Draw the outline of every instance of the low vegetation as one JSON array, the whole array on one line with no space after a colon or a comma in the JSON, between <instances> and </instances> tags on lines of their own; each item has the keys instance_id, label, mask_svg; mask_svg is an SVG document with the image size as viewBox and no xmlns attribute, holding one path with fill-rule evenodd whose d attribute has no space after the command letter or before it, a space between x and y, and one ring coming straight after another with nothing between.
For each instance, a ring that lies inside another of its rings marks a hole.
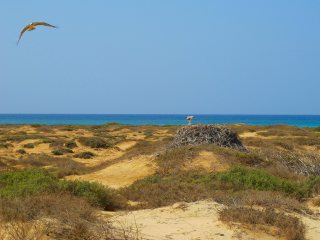
<instances>
[{"instance_id":1,"label":"low vegetation","mask_svg":"<svg viewBox=\"0 0 320 240\"><path fill-rule=\"evenodd\" d=\"M26 166L24 167L32 168L36 167L39 168L48 166L47 170L59 177L62 177L70 175L75 175L80 174L86 171L86 169L84 165L78 162L77 162L70 158L66 157L56 157L45 154L25 154L19 161L20 164L24 164Z\"/></svg>"},{"instance_id":2,"label":"low vegetation","mask_svg":"<svg viewBox=\"0 0 320 240\"><path fill-rule=\"evenodd\" d=\"M320 177L312 177L308 178L303 181L297 181L285 179L272 175L266 171L240 167L236 167L227 171L219 173L191 172L173 172L171 175L159 173L153 176L146 177L145 179L139 180L132 185L121 190L122 195L129 200L144 203L137 207L143 208L167 206L180 201L192 202L198 200L212 198L219 202L229 205L235 203L235 199L243 205L255 203L257 205L266 206L270 206L274 205L280 208L295 211L304 211L304 207L299 202L303 198L312 196L319 193L320 187ZM244 197L242 194L249 190L254 192L250 199Z\"/></svg>"},{"instance_id":3,"label":"low vegetation","mask_svg":"<svg viewBox=\"0 0 320 240\"><path fill-rule=\"evenodd\" d=\"M20 154L26 154L26 151L23 149L18 149L16 152Z\"/></svg>"},{"instance_id":4,"label":"low vegetation","mask_svg":"<svg viewBox=\"0 0 320 240\"><path fill-rule=\"evenodd\" d=\"M28 144L24 144L23 147L26 148L34 148L35 147L33 143L26 143Z\"/></svg>"},{"instance_id":5,"label":"low vegetation","mask_svg":"<svg viewBox=\"0 0 320 240\"><path fill-rule=\"evenodd\" d=\"M69 141L64 144L64 145L66 148L73 149L77 147L77 145L75 141Z\"/></svg>"},{"instance_id":6,"label":"low vegetation","mask_svg":"<svg viewBox=\"0 0 320 240\"><path fill-rule=\"evenodd\" d=\"M70 153L74 153L72 152L74 151L68 148L59 148L52 150L52 154L55 155L62 155Z\"/></svg>"},{"instance_id":7,"label":"low vegetation","mask_svg":"<svg viewBox=\"0 0 320 240\"><path fill-rule=\"evenodd\" d=\"M0 174L0 205L0 236L4 239L26 240L27 239L42 239L43 236L49 236L54 239L76 240L77 239L90 239L94 240L103 239L126 239L138 240L137 232L126 228L119 229L107 222L97 217L96 213L96 209L113 210L120 207L121 200L117 196L115 192L99 184L80 181L74 181L60 180L56 177L45 170L37 169L27 169L25 170L2 172Z\"/></svg>"},{"instance_id":8,"label":"low vegetation","mask_svg":"<svg viewBox=\"0 0 320 240\"><path fill-rule=\"evenodd\" d=\"M267 208L264 210L257 210L253 208L248 208L240 207L238 208L231 208L225 209L220 212L220 219L226 222L233 222L254 225L264 226L264 229L267 233L272 231L265 227L272 227L277 229L277 234L284 237L289 240L305 240L305 228L298 218L286 215L285 214L276 212L273 208Z\"/></svg>"},{"instance_id":9,"label":"low vegetation","mask_svg":"<svg viewBox=\"0 0 320 240\"><path fill-rule=\"evenodd\" d=\"M253 189L267 191L275 191L282 192L295 197L299 199L312 196L313 194L317 194L320 189L320 177L311 177L302 182L298 182L281 178L270 174L262 170L248 169L240 167L235 167L229 171L216 174L214 179L217 180L219 185L224 184L229 185L231 184L233 189Z\"/></svg>"},{"instance_id":10,"label":"low vegetation","mask_svg":"<svg viewBox=\"0 0 320 240\"><path fill-rule=\"evenodd\" d=\"M113 145L112 141L109 140L104 138L98 137L81 137L80 139L79 137L79 142L84 145L93 148L109 148L113 146Z\"/></svg>"},{"instance_id":11,"label":"low vegetation","mask_svg":"<svg viewBox=\"0 0 320 240\"><path fill-rule=\"evenodd\" d=\"M95 154L89 151L84 151L86 152L81 152L77 154L74 155L75 158L90 159L95 156Z\"/></svg>"},{"instance_id":12,"label":"low vegetation","mask_svg":"<svg viewBox=\"0 0 320 240\"><path fill-rule=\"evenodd\" d=\"M116 204L113 202L111 190L97 183L92 183L80 181L76 181L60 180L52 174L45 170L37 169L27 169L24 170L4 172L0 173L0 185L2 186L0 189L0 199L14 199L16 198L33 196L41 194L52 194L67 193L85 199L93 206L94 206L106 209L114 208Z\"/></svg>"}]
</instances>

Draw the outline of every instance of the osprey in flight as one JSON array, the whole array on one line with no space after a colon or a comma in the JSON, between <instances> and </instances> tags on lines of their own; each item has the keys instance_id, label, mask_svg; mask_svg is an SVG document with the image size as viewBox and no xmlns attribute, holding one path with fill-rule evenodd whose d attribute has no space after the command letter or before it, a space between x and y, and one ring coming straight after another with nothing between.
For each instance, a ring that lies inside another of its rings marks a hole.
<instances>
[{"instance_id":1,"label":"osprey in flight","mask_svg":"<svg viewBox=\"0 0 320 240\"><path fill-rule=\"evenodd\" d=\"M36 27L40 25L50 27L56 28L58 27L49 24L45 22L34 22L32 23L31 23L24 27L21 32L18 40L17 45L18 45L21 38L23 34L27 31L31 31L36 29Z\"/></svg>"}]
</instances>

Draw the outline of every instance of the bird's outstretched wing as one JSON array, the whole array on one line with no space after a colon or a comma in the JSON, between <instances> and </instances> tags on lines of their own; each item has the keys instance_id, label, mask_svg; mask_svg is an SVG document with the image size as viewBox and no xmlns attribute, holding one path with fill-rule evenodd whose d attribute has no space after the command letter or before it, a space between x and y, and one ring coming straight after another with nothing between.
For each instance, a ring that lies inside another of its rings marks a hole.
<instances>
[{"instance_id":1,"label":"bird's outstretched wing","mask_svg":"<svg viewBox=\"0 0 320 240\"><path fill-rule=\"evenodd\" d=\"M33 22L32 25L35 26L39 26L40 25L50 27L57 28L57 27L52 25L45 22Z\"/></svg>"},{"instance_id":2,"label":"bird's outstretched wing","mask_svg":"<svg viewBox=\"0 0 320 240\"><path fill-rule=\"evenodd\" d=\"M19 38L17 42L17 46L18 45L20 40L23 35L28 29L30 25L28 25L24 27L21 32Z\"/></svg>"}]
</instances>

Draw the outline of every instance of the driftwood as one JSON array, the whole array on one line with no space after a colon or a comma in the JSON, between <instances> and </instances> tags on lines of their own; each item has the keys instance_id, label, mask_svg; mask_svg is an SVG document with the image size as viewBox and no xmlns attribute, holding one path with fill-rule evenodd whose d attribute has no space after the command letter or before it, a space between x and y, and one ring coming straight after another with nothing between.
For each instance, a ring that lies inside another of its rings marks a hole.
<instances>
[{"instance_id":1,"label":"driftwood","mask_svg":"<svg viewBox=\"0 0 320 240\"><path fill-rule=\"evenodd\" d=\"M236 133L229 128L225 126L221 125L215 125L209 124L211 125L191 125L185 126L181 128L177 131L176 135L173 141L170 145L171 148L187 145L196 145L213 144L217 146L231 148L236 149L242 151L246 151L246 148L242 144L238 137L237 133Z\"/></svg>"}]
</instances>

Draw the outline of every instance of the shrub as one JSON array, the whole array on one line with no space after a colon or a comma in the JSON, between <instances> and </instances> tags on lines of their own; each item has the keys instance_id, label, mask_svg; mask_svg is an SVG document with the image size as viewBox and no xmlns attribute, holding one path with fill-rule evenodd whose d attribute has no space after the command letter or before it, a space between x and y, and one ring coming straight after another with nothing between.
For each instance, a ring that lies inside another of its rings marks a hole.
<instances>
[{"instance_id":1,"label":"shrub","mask_svg":"<svg viewBox=\"0 0 320 240\"><path fill-rule=\"evenodd\" d=\"M229 206L244 206L257 207L255 206L267 207L292 212L292 211L303 214L307 213L312 214L312 213L304 204L293 198L286 196L282 192L262 191L252 190L230 191L221 190L215 192L213 198L215 201L223 204Z\"/></svg>"},{"instance_id":2,"label":"shrub","mask_svg":"<svg viewBox=\"0 0 320 240\"><path fill-rule=\"evenodd\" d=\"M50 166L49 171L52 172L60 178L69 175L79 174L84 172L85 168L83 164L75 161L73 159L65 157L56 157L45 154L28 154L23 158L19 160L20 165L21 164L25 164L30 167L39 167Z\"/></svg>"},{"instance_id":3,"label":"shrub","mask_svg":"<svg viewBox=\"0 0 320 240\"><path fill-rule=\"evenodd\" d=\"M153 131L151 130L146 130L145 129L144 134L146 138L154 136L153 135Z\"/></svg>"},{"instance_id":4,"label":"shrub","mask_svg":"<svg viewBox=\"0 0 320 240\"><path fill-rule=\"evenodd\" d=\"M7 199L11 200L16 198L33 196L43 194L49 194L53 193L58 194L65 193L85 199L93 206L95 206L110 210L118 206L115 202L112 191L100 184L83 181L76 181L60 180L45 170L37 169L30 169L28 170L24 170L5 172L0 172L0 199Z\"/></svg>"},{"instance_id":5,"label":"shrub","mask_svg":"<svg viewBox=\"0 0 320 240\"><path fill-rule=\"evenodd\" d=\"M245 224L258 225L265 225L275 227L279 229L278 233L280 236L284 236L289 240L305 240L305 228L298 218L275 212L273 209L269 208L261 211L250 208L245 208L241 207L239 208L233 208L225 209L220 212L220 219L226 222L237 222Z\"/></svg>"},{"instance_id":6,"label":"shrub","mask_svg":"<svg viewBox=\"0 0 320 240\"><path fill-rule=\"evenodd\" d=\"M144 204L135 208L143 207L158 207L170 205L176 202L184 201L191 202L211 198L214 190L210 188L208 183L212 181L212 174L202 174L195 172L190 172L188 173L171 175L169 176L163 176L159 174L153 175L137 181L131 185L120 190L120 193L129 200L143 202Z\"/></svg>"},{"instance_id":7,"label":"shrub","mask_svg":"<svg viewBox=\"0 0 320 240\"><path fill-rule=\"evenodd\" d=\"M75 141L69 141L67 142L63 145L67 148L72 149L77 147L77 145Z\"/></svg>"},{"instance_id":8,"label":"shrub","mask_svg":"<svg viewBox=\"0 0 320 240\"><path fill-rule=\"evenodd\" d=\"M70 149L66 148L60 148L52 150L52 154L55 155L63 155L67 153L72 153L74 152Z\"/></svg>"},{"instance_id":9,"label":"shrub","mask_svg":"<svg viewBox=\"0 0 320 240\"><path fill-rule=\"evenodd\" d=\"M18 149L16 152L20 154L26 154L26 151L23 149Z\"/></svg>"},{"instance_id":10,"label":"shrub","mask_svg":"<svg viewBox=\"0 0 320 240\"><path fill-rule=\"evenodd\" d=\"M56 150L52 150L52 154L55 155L62 155L65 153L63 151L59 149L54 149Z\"/></svg>"},{"instance_id":11,"label":"shrub","mask_svg":"<svg viewBox=\"0 0 320 240\"><path fill-rule=\"evenodd\" d=\"M81 137L79 140L81 144L82 144L89 147L94 148L108 148L113 146L113 145L109 140L108 142L105 138L97 137Z\"/></svg>"},{"instance_id":12,"label":"shrub","mask_svg":"<svg viewBox=\"0 0 320 240\"><path fill-rule=\"evenodd\" d=\"M181 147L168 150L165 152L159 155L156 160L159 167L159 172L162 174L171 174L178 173L186 163L192 159L196 154L192 147L188 146L185 146Z\"/></svg>"},{"instance_id":13,"label":"shrub","mask_svg":"<svg viewBox=\"0 0 320 240\"><path fill-rule=\"evenodd\" d=\"M50 143L49 146L53 148L61 148L63 147L65 142L63 141L65 140L59 139L48 139L48 143Z\"/></svg>"},{"instance_id":14,"label":"shrub","mask_svg":"<svg viewBox=\"0 0 320 240\"><path fill-rule=\"evenodd\" d=\"M13 147L13 145L9 143L6 143L0 142L0 148L6 148Z\"/></svg>"},{"instance_id":15,"label":"shrub","mask_svg":"<svg viewBox=\"0 0 320 240\"><path fill-rule=\"evenodd\" d=\"M39 169L32 169L28 170L24 170L5 172L0 172L0 186L1 184L0 193L0 198L11 198L28 196L40 193L47 192L51 192L57 190L57 183L58 179L46 171Z\"/></svg>"},{"instance_id":16,"label":"shrub","mask_svg":"<svg viewBox=\"0 0 320 240\"><path fill-rule=\"evenodd\" d=\"M139 207L157 207L169 205L179 201L185 201L190 202L203 199L212 198L219 202L229 205L235 204L235 201L244 205L249 204L264 206L270 206L298 212L303 208L295 198L299 200L304 197L312 196L315 193L320 192L320 177L309 178L301 182L279 178L261 170L254 170L237 167L228 171L219 173L195 172L178 172L168 175L156 174L137 181L131 185L120 190L120 193L129 200L135 201L144 202L146 206ZM248 194L256 197L247 197ZM267 193L259 192L261 191L268 191Z\"/></svg>"},{"instance_id":17,"label":"shrub","mask_svg":"<svg viewBox=\"0 0 320 240\"><path fill-rule=\"evenodd\" d=\"M97 183L93 183L82 181L70 181L64 180L59 182L59 189L70 193L76 196L85 198L91 205L103 208L107 210L112 210L115 206L115 204L112 199L111 194L111 190L110 190L102 185Z\"/></svg>"},{"instance_id":18,"label":"shrub","mask_svg":"<svg viewBox=\"0 0 320 240\"><path fill-rule=\"evenodd\" d=\"M74 157L79 158L86 159L90 159L94 156L96 155L91 152L87 151L84 152L82 152L74 155Z\"/></svg>"},{"instance_id":19,"label":"shrub","mask_svg":"<svg viewBox=\"0 0 320 240\"><path fill-rule=\"evenodd\" d=\"M261 155L256 152L250 151L243 152L235 150L236 149L231 149L207 145L209 146L204 146L208 151L212 151L224 160L224 161L229 162L234 165L235 164L243 164L251 166L265 165L265 161Z\"/></svg>"},{"instance_id":20,"label":"shrub","mask_svg":"<svg viewBox=\"0 0 320 240\"><path fill-rule=\"evenodd\" d=\"M26 143L28 144L24 144L23 147L26 148L34 148L35 147L33 143Z\"/></svg>"},{"instance_id":21,"label":"shrub","mask_svg":"<svg viewBox=\"0 0 320 240\"><path fill-rule=\"evenodd\" d=\"M90 206L85 200L67 193L62 193L56 194L52 193L46 194L24 197L23 198L5 199L0 199L0 216L1 220L6 222L15 221L29 221L36 220L42 217L49 217L53 218L58 219L65 222L74 220L75 219L83 219L90 220L93 216L92 217L93 210Z\"/></svg>"},{"instance_id":22,"label":"shrub","mask_svg":"<svg viewBox=\"0 0 320 240\"><path fill-rule=\"evenodd\" d=\"M298 182L290 180L283 179L279 177L274 176L262 170L247 169L240 167L236 167L228 171L216 174L215 179L222 183L227 183L232 184L233 188L240 189L254 189L261 190L278 191L286 193L294 196L298 198L306 197L310 196L315 192L320 192L320 177L312 177L303 182Z\"/></svg>"}]
</instances>

